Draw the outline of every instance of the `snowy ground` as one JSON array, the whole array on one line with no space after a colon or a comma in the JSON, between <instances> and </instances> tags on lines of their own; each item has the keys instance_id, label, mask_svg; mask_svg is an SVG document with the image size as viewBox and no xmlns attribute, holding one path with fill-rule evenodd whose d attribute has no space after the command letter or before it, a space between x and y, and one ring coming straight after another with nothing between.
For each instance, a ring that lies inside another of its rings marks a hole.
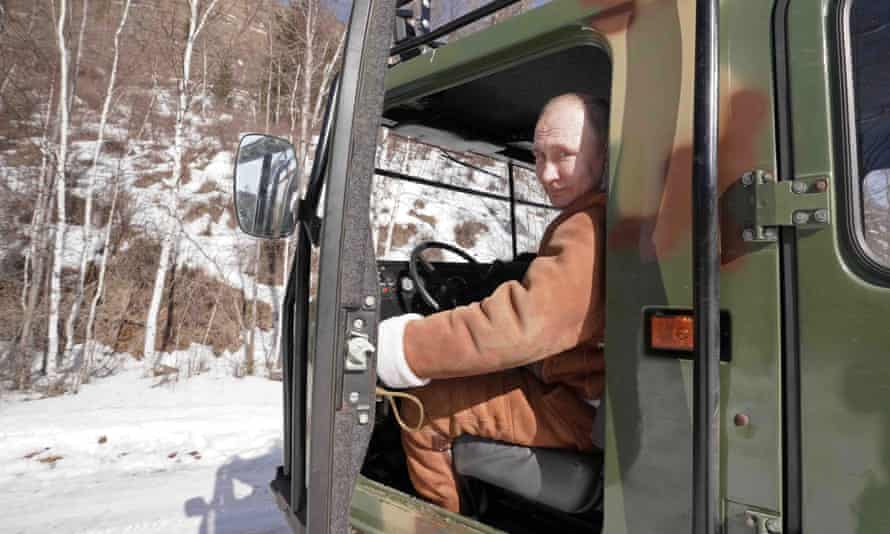
<instances>
[{"instance_id":1,"label":"snowy ground","mask_svg":"<svg viewBox=\"0 0 890 534\"><path fill-rule=\"evenodd\" d=\"M158 378L142 378L140 370L134 367L82 387L80 394L31 401L9 397L0 400L0 533L34 532L89 533L289 533L267 486L281 457L281 384L262 378L233 378L222 368L177 383L159 384Z\"/></svg>"}]
</instances>

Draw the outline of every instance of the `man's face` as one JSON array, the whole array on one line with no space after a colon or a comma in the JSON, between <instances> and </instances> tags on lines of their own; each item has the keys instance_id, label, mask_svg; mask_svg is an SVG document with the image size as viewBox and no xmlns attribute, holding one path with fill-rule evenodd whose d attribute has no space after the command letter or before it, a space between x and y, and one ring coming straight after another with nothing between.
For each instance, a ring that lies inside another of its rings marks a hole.
<instances>
[{"instance_id":1,"label":"man's face","mask_svg":"<svg viewBox=\"0 0 890 534\"><path fill-rule=\"evenodd\" d=\"M585 109L583 104L578 98L564 97L553 101L545 107L536 125L534 137L534 152L536 160L536 176L549 196L552 206L563 209L582 196L599 187L604 163L603 143L597 138L594 130L585 118Z\"/></svg>"}]
</instances>

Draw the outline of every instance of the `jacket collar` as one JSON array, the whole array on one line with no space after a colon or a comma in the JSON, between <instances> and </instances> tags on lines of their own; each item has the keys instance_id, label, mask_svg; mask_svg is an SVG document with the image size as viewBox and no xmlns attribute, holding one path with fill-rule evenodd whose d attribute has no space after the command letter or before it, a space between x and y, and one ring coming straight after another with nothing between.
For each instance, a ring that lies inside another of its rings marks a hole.
<instances>
[{"instance_id":1,"label":"jacket collar","mask_svg":"<svg viewBox=\"0 0 890 534\"><path fill-rule=\"evenodd\" d=\"M597 206L605 206L608 194L600 192L591 192L583 195L561 210L557 218L557 220L561 221L581 211L584 211Z\"/></svg>"},{"instance_id":2,"label":"jacket collar","mask_svg":"<svg viewBox=\"0 0 890 534\"><path fill-rule=\"evenodd\" d=\"M588 210L595 207L601 207L606 205L607 197L607 193L596 192L593 192L583 195L561 210L559 214L548 226L541 240L539 250L542 250L549 242L552 237L553 232L560 224L573 215L579 212Z\"/></svg>"}]
</instances>

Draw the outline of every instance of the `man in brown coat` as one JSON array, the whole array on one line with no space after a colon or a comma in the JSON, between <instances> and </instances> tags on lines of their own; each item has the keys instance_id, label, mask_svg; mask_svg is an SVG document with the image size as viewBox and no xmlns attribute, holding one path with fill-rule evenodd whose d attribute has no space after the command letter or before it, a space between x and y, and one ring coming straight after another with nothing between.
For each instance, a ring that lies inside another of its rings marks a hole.
<instances>
[{"instance_id":1,"label":"man in brown coat","mask_svg":"<svg viewBox=\"0 0 890 534\"><path fill-rule=\"evenodd\" d=\"M607 108L584 94L565 94L553 99L542 110L535 128L534 143L537 176L554 206L563 210L546 230L538 254L521 282L507 281L482 301L425 317L410 313L383 321L379 329L378 377L392 388L418 387L412 393L421 399L427 412L421 431L401 434L410 476L417 491L434 503L453 511L459 511L459 498L450 455L452 441L463 433L526 446L591 450L596 402L603 392L604 360L600 346L604 333L604 175L607 141ZM411 403L402 403L404 418L410 423L418 420L419 413Z\"/></svg>"}]
</instances>

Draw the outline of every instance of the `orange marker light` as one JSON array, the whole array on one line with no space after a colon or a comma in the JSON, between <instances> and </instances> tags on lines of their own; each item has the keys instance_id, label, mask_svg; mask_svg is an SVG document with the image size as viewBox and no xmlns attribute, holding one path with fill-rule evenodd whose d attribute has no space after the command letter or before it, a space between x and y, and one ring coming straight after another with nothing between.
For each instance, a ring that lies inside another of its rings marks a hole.
<instances>
[{"instance_id":1,"label":"orange marker light","mask_svg":"<svg viewBox=\"0 0 890 534\"><path fill-rule=\"evenodd\" d=\"M694 345L694 338L693 317L689 315L651 315L650 320L650 345L653 349L692 352Z\"/></svg>"}]
</instances>

